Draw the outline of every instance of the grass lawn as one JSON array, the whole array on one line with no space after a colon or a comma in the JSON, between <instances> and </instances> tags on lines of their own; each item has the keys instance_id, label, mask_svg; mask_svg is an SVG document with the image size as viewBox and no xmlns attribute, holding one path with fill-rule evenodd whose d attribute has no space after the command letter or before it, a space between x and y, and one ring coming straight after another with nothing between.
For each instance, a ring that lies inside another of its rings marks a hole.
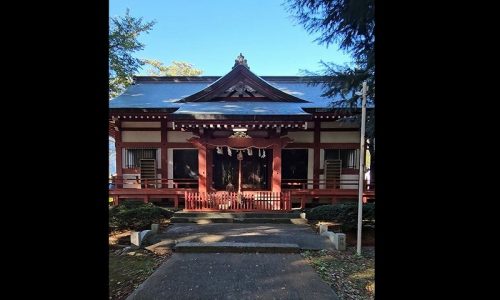
<instances>
[{"instance_id":1,"label":"grass lawn","mask_svg":"<svg viewBox=\"0 0 500 300\"><path fill-rule=\"evenodd\" d=\"M348 247L346 251L328 251L324 250L318 251L306 251L301 254L311 265L316 271L334 290L341 299L375 299L375 268L374 247L363 247L362 252L363 256L357 257L355 247Z\"/></svg>"}]
</instances>

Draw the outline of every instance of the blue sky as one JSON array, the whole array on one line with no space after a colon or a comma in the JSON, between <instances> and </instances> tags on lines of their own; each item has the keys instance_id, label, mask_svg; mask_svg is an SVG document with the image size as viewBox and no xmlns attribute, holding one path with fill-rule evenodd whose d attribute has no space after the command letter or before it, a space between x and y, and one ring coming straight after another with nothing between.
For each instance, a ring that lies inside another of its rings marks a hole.
<instances>
[{"instance_id":1,"label":"blue sky","mask_svg":"<svg viewBox=\"0 0 500 300\"><path fill-rule=\"evenodd\" d=\"M174 60L187 62L204 71L202 75L223 75L230 71L235 59L241 51L245 57L252 71L259 75L300 75L299 69L314 71L320 70L319 60L344 64L350 61L348 56L337 49L337 45L319 45L313 40L318 36L308 34L290 15L282 4L284 0L136 0L109 0L110 17L123 15L128 7L132 16L142 17L147 21L156 20L157 23L149 34L141 35L140 40L146 45L144 50L136 53L137 58L157 59L168 65ZM145 70L139 75L146 75Z\"/></svg>"}]
</instances>

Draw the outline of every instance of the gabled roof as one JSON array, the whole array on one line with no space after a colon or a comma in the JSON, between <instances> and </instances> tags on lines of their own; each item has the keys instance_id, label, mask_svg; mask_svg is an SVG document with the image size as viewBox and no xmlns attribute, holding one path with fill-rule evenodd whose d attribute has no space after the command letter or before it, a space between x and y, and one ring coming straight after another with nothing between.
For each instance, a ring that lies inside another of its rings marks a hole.
<instances>
[{"instance_id":1,"label":"gabled roof","mask_svg":"<svg viewBox=\"0 0 500 300\"><path fill-rule=\"evenodd\" d=\"M311 76L258 76L251 72L244 58L241 54L236 60L232 70L224 76L134 76L134 83L127 88L123 94L109 101L109 107L114 111L153 111L170 113L179 117L189 115L198 118L204 117L209 115L218 117L222 115L254 115L304 115L316 111L330 110L333 99L322 96L323 92L323 85L318 83L319 78ZM342 99L339 94L336 99Z\"/></svg>"},{"instance_id":2,"label":"gabled roof","mask_svg":"<svg viewBox=\"0 0 500 300\"><path fill-rule=\"evenodd\" d=\"M137 76L134 77L135 83L127 88L121 95L109 101L109 108L158 108L175 109L187 104L178 101L200 91L205 89L221 77L217 76ZM278 90L311 102L300 103L303 108L327 108L331 102L331 99L321 96L323 91L320 85L310 85L313 79L308 76L261 76L261 78Z\"/></svg>"},{"instance_id":3,"label":"gabled roof","mask_svg":"<svg viewBox=\"0 0 500 300\"><path fill-rule=\"evenodd\" d=\"M258 76L251 72L245 64L236 64L230 72L202 90L178 101L182 103L193 102L231 101L247 101L256 102L260 101L271 102L284 102L309 103L309 101L304 100L282 91L276 88Z\"/></svg>"}]
</instances>

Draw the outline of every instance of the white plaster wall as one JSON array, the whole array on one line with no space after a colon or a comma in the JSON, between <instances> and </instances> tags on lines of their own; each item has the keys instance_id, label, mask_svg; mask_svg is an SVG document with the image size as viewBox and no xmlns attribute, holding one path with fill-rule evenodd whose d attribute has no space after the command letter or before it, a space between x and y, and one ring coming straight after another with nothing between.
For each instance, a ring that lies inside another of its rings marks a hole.
<instances>
[{"instance_id":1,"label":"white plaster wall","mask_svg":"<svg viewBox=\"0 0 500 300\"><path fill-rule=\"evenodd\" d=\"M338 132L334 131L336 132L321 132L320 135L320 139L321 143L359 143L360 141L360 132Z\"/></svg>"},{"instance_id":2,"label":"white plaster wall","mask_svg":"<svg viewBox=\"0 0 500 300\"><path fill-rule=\"evenodd\" d=\"M157 169L161 168L161 148L157 148L156 157L156 159Z\"/></svg>"},{"instance_id":3,"label":"white plaster wall","mask_svg":"<svg viewBox=\"0 0 500 300\"><path fill-rule=\"evenodd\" d=\"M187 140L195 136L190 132L172 131L168 131L167 134L167 143L170 142L178 142L183 143L187 142Z\"/></svg>"},{"instance_id":4,"label":"white plaster wall","mask_svg":"<svg viewBox=\"0 0 500 300\"><path fill-rule=\"evenodd\" d=\"M159 180L157 181L158 185L157 183L157 188L163 188L161 181L162 180ZM156 178L158 179L162 179L162 175L161 174L157 174Z\"/></svg>"},{"instance_id":5,"label":"white plaster wall","mask_svg":"<svg viewBox=\"0 0 500 300\"><path fill-rule=\"evenodd\" d=\"M319 185L320 190L321 189L325 189L326 187L325 183L323 183ZM324 174L320 174L319 177L320 181L324 180L325 178Z\"/></svg>"},{"instance_id":6,"label":"white plaster wall","mask_svg":"<svg viewBox=\"0 0 500 300\"><path fill-rule=\"evenodd\" d=\"M308 151L308 169L307 178L310 179L308 180L313 179L313 175L314 157L314 149L309 148ZM313 185L312 184L308 184L308 189L312 189L313 187Z\"/></svg>"},{"instance_id":7,"label":"white plaster wall","mask_svg":"<svg viewBox=\"0 0 500 300\"><path fill-rule=\"evenodd\" d=\"M320 153L319 151L320 155L319 155L320 157L320 169L324 169L324 165L325 149L320 149Z\"/></svg>"},{"instance_id":8,"label":"white plaster wall","mask_svg":"<svg viewBox=\"0 0 500 300\"><path fill-rule=\"evenodd\" d=\"M124 121L121 123L121 127L126 128L159 128L161 127L161 123L159 122L136 122Z\"/></svg>"},{"instance_id":9,"label":"white plaster wall","mask_svg":"<svg viewBox=\"0 0 500 300\"><path fill-rule=\"evenodd\" d=\"M122 131L122 141L125 142L161 142L161 132L159 131Z\"/></svg>"},{"instance_id":10,"label":"white plaster wall","mask_svg":"<svg viewBox=\"0 0 500 300\"><path fill-rule=\"evenodd\" d=\"M320 157L320 169L324 169L324 161L325 151L324 149L320 149L319 155ZM325 183L323 183L319 185L320 190L321 189L325 189L326 187ZM320 173L319 177L320 181L321 182L325 177L323 176L325 175Z\"/></svg>"},{"instance_id":11,"label":"white plaster wall","mask_svg":"<svg viewBox=\"0 0 500 300\"><path fill-rule=\"evenodd\" d=\"M340 185L340 188L343 189L358 189L358 185L359 175L351 174L341 174L341 182L347 179L349 184Z\"/></svg>"},{"instance_id":12,"label":"white plaster wall","mask_svg":"<svg viewBox=\"0 0 500 300\"><path fill-rule=\"evenodd\" d=\"M312 132L290 132L286 135L290 138L293 139L293 142L300 143L312 143L314 140L314 133Z\"/></svg>"}]
</instances>

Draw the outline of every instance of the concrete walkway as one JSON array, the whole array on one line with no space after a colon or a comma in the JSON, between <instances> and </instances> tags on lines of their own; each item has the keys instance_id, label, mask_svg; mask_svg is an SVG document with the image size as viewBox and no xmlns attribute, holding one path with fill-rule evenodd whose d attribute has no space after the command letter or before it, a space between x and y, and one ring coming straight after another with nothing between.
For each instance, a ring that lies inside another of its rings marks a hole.
<instances>
[{"instance_id":1,"label":"concrete walkway","mask_svg":"<svg viewBox=\"0 0 500 300\"><path fill-rule=\"evenodd\" d=\"M327 237L319 235L312 230L309 225L283 224L239 224L229 223L195 224L177 223L168 227L167 230L152 237L149 241L153 244L161 242L161 245L173 248L176 243L187 242L207 243L222 242L261 243L272 243L297 244L302 250L318 250L325 249L334 250L333 245Z\"/></svg>"},{"instance_id":2,"label":"concrete walkway","mask_svg":"<svg viewBox=\"0 0 500 300\"><path fill-rule=\"evenodd\" d=\"M182 224L176 223L163 232L152 236L149 241L156 244L146 248L155 251L162 248L175 248L175 245L204 244L196 250L203 253L186 253L176 252L127 298L131 300L148 299L339 299L334 292L316 273L298 253L282 253L282 247L308 249L316 250L323 249L334 249L328 238L317 234L307 225L281 224L240 224L228 223L194 224ZM204 253L207 247L217 248L221 245L247 247L266 244L266 253L256 253L252 250L247 253L225 253L221 250L214 253Z\"/></svg>"},{"instance_id":3,"label":"concrete walkway","mask_svg":"<svg viewBox=\"0 0 500 300\"><path fill-rule=\"evenodd\" d=\"M217 253L175 253L162 265L126 299L129 300L184 299L321 299L338 299L336 294L316 273L299 254Z\"/></svg>"}]
</instances>

